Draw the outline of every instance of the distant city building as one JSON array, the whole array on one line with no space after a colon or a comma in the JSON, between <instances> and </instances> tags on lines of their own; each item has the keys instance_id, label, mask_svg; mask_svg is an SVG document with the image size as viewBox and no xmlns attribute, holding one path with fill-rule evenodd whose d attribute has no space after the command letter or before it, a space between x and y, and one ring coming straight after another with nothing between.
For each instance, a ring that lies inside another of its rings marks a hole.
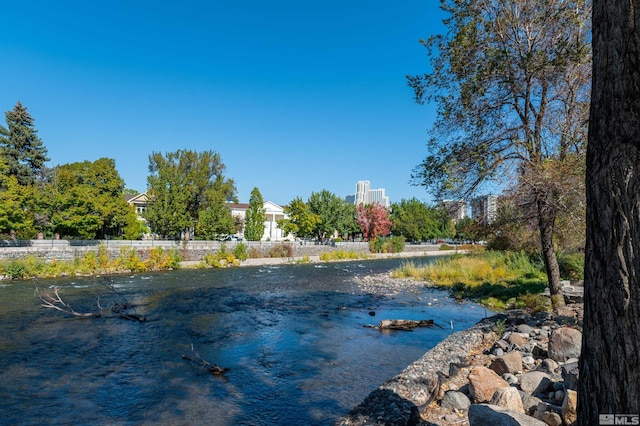
<instances>
[{"instance_id":1,"label":"distant city building","mask_svg":"<svg viewBox=\"0 0 640 426\"><path fill-rule=\"evenodd\" d=\"M457 222L467 217L467 205L465 201L461 200L443 200L438 204L446 210L450 218Z\"/></svg>"},{"instance_id":2,"label":"distant city building","mask_svg":"<svg viewBox=\"0 0 640 426\"><path fill-rule=\"evenodd\" d=\"M345 198L346 202L350 204L355 204L355 195L347 195Z\"/></svg>"},{"instance_id":3,"label":"distant city building","mask_svg":"<svg viewBox=\"0 0 640 426\"><path fill-rule=\"evenodd\" d=\"M474 198L471 202L472 217L480 223L484 225L490 224L496 219L497 211L497 206L498 196L490 194L488 195L482 196Z\"/></svg>"},{"instance_id":4,"label":"distant city building","mask_svg":"<svg viewBox=\"0 0 640 426\"><path fill-rule=\"evenodd\" d=\"M389 198L385 194L385 188L371 189L370 181L358 181L356 187L356 192L355 196L348 196L346 200L353 199L353 203L357 205L362 204L369 204L378 203L383 206L388 208L390 205Z\"/></svg>"}]
</instances>

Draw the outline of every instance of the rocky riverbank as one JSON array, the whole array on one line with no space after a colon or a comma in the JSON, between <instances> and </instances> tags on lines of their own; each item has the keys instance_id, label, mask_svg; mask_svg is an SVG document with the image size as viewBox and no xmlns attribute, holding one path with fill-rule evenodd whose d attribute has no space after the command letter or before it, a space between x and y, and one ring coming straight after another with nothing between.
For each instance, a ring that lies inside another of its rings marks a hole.
<instances>
[{"instance_id":1,"label":"rocky riverbank","mask_svg":"<svg viewBox=\"0 0 640 426\"><path fill-rule=\"evenodd\" d=\"M577 386L583 312L581 304L573 304L553 313L539 313L532 315L524 311L511 311L486 319L467 330L453 334L432 349L398 375L376 389L359 405L338 421L336 425L502 425L576 425ZM391 295L408 288L423 287L425 283L406 279L394 280L385 274L363 278L358 284L363 291Z\"/></svg>"}]
</instances>

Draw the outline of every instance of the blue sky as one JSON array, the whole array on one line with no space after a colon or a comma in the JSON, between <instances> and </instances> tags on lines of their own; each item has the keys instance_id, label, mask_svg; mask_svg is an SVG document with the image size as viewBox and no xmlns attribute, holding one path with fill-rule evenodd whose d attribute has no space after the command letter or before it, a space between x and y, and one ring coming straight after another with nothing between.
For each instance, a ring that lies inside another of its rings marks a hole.
<instances>
[{"instance_id":1,"label":"blue sky","mask_svg":"<svg viewBox=\"0 0 640 426\"><path fill-rule=\"evenodd\" d=\"M23 0L3 3L0 30L0 110L4 113L20 100L32 114L53 165L110 157L115 159L116 166L127 187L145 191L149 154L154 151L168 152L182 149L219 151L226 168L226 176L235 179L240 202L247 202L252 188L257 186L265 199L284 205L298 195L306 200L311 193L326 189L340 196L354 194L357 180L370 180L373 188L384 187L392 202L414 197L431 203L427 190L409 184L411 171L425 155L426 131L433 122L435 107L416 105L404 75L428 71L426 50L418 41L442 30L442 14L436 0L352 0L313 2L281 0L270 1L161 1L117 0L100 2L74 1Z\"/></svg>"}]
</instances>

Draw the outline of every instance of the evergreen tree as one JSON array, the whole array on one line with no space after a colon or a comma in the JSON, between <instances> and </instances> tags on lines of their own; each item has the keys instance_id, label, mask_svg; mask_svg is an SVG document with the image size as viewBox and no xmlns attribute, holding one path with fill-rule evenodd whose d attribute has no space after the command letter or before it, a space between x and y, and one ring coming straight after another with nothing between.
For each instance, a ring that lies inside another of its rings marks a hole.
<instances>
[{"instance_id":1,"label":"evergreen tree","mask_svg":"<svg viewBox=\"0 0 640 426\"><path fill-rule=\"evenodd\" d=\"M265 222L265 213L263 197L257 187L254 187L250 196L249 207L246 213L244 237L249 241L260 241L264 234Z\"/></svg>"},{"instance_id":2,"label":"evergreen tree","mask_svg":"<svg viewBox=\"0 0 640 426\"><path fill-rule=\"evenodd\" d=\"M37 131L34 126L34 119L26 110L19 101L13 110L5 112L7 128L0 126L0 152L8 167L9 175L17 177L19 185L29 185L34 183L42 176L45 167L44 163L49 160L46 149L41 140L37 135Z\"/></svg>"}]
</instances>

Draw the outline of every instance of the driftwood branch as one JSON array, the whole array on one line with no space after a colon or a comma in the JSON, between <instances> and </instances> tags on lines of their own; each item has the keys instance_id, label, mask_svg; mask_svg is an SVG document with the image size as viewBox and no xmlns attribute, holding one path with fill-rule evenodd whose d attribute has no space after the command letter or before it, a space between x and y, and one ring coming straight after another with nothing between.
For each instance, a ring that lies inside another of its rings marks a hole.
<instances>
[{"instance_id":1,"label":"driftwood branch","mask_svg":"<svg viewBox=\"0 0 640 426\"><path fill-rule=\"evenodd\" d=\"M53 287L53 295L49 292L43 292L41 293L37 286L35 289L35 294L40 300L43 307L57 310L77 317L86 318L91 318L100 317L101 313L90 312L86 313L81 313L74 310L71 305L63 300L59 294L60 288L56 286L57 287Z\"/></svg>"},{"instance_id":2,"label":"driftwood branch","mask_svg":"<svg viewBox=\"0 0 640 426\"><path fill-rule=\"evenodd\" d=\"M411 331L415 328L420 327L430 327L437 326L433 320L381 320L378 326L370 325L365 325L365 327L378 329L381 330L398 330Z\"/></svg>"},{"instance_id":3,"label":"driftwood branch","mask_svg":"<svg viewBox=\"0 0 640 426\"><path fill-rule=\"evenodd\" d=\"M191 345L191 350L192 354L190 356L182 354L182 358L190 362L196 366L206 371L215 375L220 375L229 370L228 368L219 366L215 364L212 364L202 358L194 349L193 342Z\"/></svg>"},{"instance_id":4,"label":"driftwood branch","mask_svg":"<svg viewBox=\"0 0 640 426\"><path fill-rule=\"evenodd\" d=\"M146 321L146 317L130 311L135 310L135 306L129 303L125 297L118 292L111 281L108 279L105 285L108 289L108 293L113 301L106 307L102 305L102 296L97 293L96 302L98 312L78 312L73 309L69 303L64 300L60 294L60 287L53 287L52 292L41 291L36 285L34 295L40 299L42 307L49 308L71 315L82 318L93 318L113 316L124 319L142 322Z\"/></svg>"}]
</instances>

